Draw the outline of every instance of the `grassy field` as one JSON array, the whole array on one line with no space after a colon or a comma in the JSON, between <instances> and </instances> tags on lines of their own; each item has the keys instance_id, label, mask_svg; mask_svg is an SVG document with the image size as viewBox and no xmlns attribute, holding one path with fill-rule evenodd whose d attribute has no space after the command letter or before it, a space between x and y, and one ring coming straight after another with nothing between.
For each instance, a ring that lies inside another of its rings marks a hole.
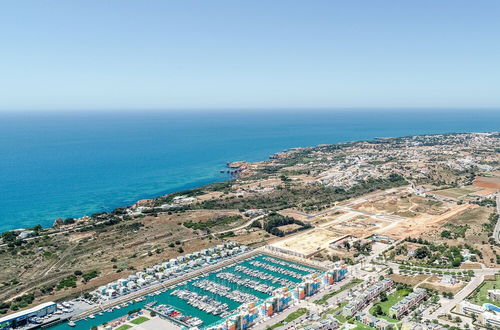
<instances>
[{"instance_id":1,"label":"grassy field","mask_svg":"<svg viewBox=\"0 0 500 330\"><path fill-rule=\"evenodd\" d=\"M341 314L337 315L335 317L339 322L344 323L347 321L346 317L345 317Z\"/></svg>"},{"instance_id":2,"label":"grassy field","mask_svg":"<svg viewBox=\"0 0 500 330\"><path fill-rule=\"evenodd\" d=\"M138 325L145 322L149 320L150 319L144 316L141 316L131 321L131 323Z\"/></svg>"},{"instance_id":3,"label":"grassy field","mask_svg":"<svg viewBox=\"0 0 500 330\"><path fill-rule=\"evenodd\" d=\"M495 288L500 288L500 276L496 276L496 280L494 281L485 281L475 290L471 296L470 301L475 304L481 305L485 303L490 303L500 307L500 303L488 299L488 290L497 289Z\"/></svg>"},{"instance_id":4,"label":"grassy field","mask_svg":"<svg viewBox=\"0 0 500 330\"><path fill-rule=\"evenodd\" d=\"M356 285L362 282L362 280L356 279L355 279L350 282L344 285L340 288L337 290L324 295L323 297L313 302L320 305L326 304L327 301L332 297L347 289Z\"/></svg>"},{"instance_id":5,"label":"grassy field","mask_svg":"<svg viewBox=\"0 0 500 330\"><path fill-rule=\"evenodd\" d=\"M442 195L448 197L457 199L458 198L463 197L476 191L478 190L474 188L469 189L463 188L451 188L449 189L442 190L438 191L435 191L436 194Z\"/></svg>"},{"instance_id":6,"label":"grassy field","mask_svg":"<svg viewBox=\"0 0 500 330\"><path fill-rule=\"evenodd\" d=\"M122 325L115 330L127 330L133 327L130 325L125 324L123 325Z\"/></svg>"},{"instance_id":7,"label":"grassy field","mask_svg":"<svg viewBox=\"0 0 500 330\"><path fill-rule=\"evenodd\" d=\"M309 311L305 308L301 308L296 311L288 315L284 320L277 323L267 328L269 330L277 328L295 320L308 312Z\"/></svg>"},{"instance_id":8,"label":"grassy field","mask_svg":"<svg viewBox=\"0 0 500 330\"><path fill-rule=\"evenodd\" d=\"M352 329L355 330L370 330L375 329L371 327L360 322L356 321L355 320L356 327Z\"/></svg>"},{"instance_id":9,"label":"grassy field","mask_svg":"<svg viewBox=\"0 0 500 330\"><path fill-rule=\"evenodd\" d=\"M345 301L341 303L340 306L329 310L324 313L323 317L324 319L327 315L328 314L332 314L340 310L346 305L349 303L346 301Z\"/></svg>"},{"instance_id":10,"label":"grassy field","mask_svg":"<svg viewBox=\"0 0 500 330\"><path fill-rule=\"evenodd\" d=\"M393 323L395 322L399 322L399 320L393 319L387 316L385 316L389 314L389 309L395 304L400 301L411 292L410 290L406 289L399 289L401 290L397 290L394 294L388 295L387 300L383 302L380 302L371 307L369 311L370 313L371 314L375 316ZM374 310L377 305L381 306L382 312L386 315L376 315L374 314Z\"/></svg>"}]
</instances>

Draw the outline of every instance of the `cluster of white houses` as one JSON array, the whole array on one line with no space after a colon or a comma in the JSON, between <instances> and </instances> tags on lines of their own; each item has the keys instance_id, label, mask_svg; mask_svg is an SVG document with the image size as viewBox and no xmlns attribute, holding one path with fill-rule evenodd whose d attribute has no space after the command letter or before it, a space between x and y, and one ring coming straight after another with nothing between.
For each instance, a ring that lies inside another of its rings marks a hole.
<instances>
[{"instance_id":1,"label":"cluster of white houses","mask_svg":"<svg viewBox=\"0 0 500 330\"><path fill-rule=\"evenodd\" d=\"M417 288L407 296L397 303L392 306L389 310L389 316L398 319L405 314L424 299L427 297L427 291L422 288Z\"/></svg>"},{"instance_id":2,"label":"cluster of white houses","mask_svg":"<svg viewBox=\"0 0 500 330\"><path fill-rule=\"evenodd\" d=\"M500 316L498 315L490 309L485 306L486 304L482 306L471 303L467 301L462 301L457 304L456 308L457 312L462 314L469 315L473 314L478 316L477 319L482 325L487 326L498 328L500 327Z\"/></svg>"},{"instance_id":3,"label":"cluster of white houses","mask_svg":"<svg viewBox=\"0 0 500 330\"><path fill-rule=\"evenodd\" d=\"M116 281L101 287L90 293L99 300L108 300L137 290L157 283L162 280L173 278L186 273L195 269L219 262L225 259L247 251L248 247L232 242L228 242L217 246L177 257L170 260L143 270Z\"/></svg>"},{"instance_id":4,"label":"cluster of white houses","mask_svg":"<svg viewBox=\"0 0 500 330\"><path fill-rule=\"evenodd\" d=\"M388 290L392 287L393 281L387 278L383 280L376 283L367 289L361 294L343 308L343 312L342 312L345 317L353 316L365 306L372 300L376 297L380 295L380 293Z\"/></svg>"}]
</instances>

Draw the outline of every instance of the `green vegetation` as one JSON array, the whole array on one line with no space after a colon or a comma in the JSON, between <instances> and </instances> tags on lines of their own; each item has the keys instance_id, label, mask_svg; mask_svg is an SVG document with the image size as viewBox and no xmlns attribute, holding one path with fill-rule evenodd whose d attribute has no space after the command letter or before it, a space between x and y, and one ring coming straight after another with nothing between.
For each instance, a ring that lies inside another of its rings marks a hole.
<instances>
[{"instance_id":1,"label":"green vegetation","mask_svg":"<svg viewBox=\"0 0 500 330\"><path fill-rule=\"evenodd\" d=\"M127 330L133 327L130 325L125 324L123 325L122 325L115 329L118 330Z\"/></svg>"},{"instance_id":2,"label":"green vegetation","mask_svg":"<svg viewBox=\"0 0 500 330\"><path fill-rule=\"evenodd\" d=\"M149 318L144 316L140 316L136 318L131 321L130 322L136 325L138 325L145 322L149 320Z\"/></svg>"},{"instance_id":3,"label":"green vegetation","mask_svg":"<svg viewBox=\"0 0 500 330\"><path fill-rule=\"evenodd\" d=\"M100 271L94 270L87 273L82 274L82 279L83 277L84 282L87 282L92 279L98 276Z\"/></svg>"},{"instance_id":4,"label":"green vegetation","mask_svg":"<svg viewBox=\"0 0 500 330\"><path fill-rule=\"evenodd\" d=\"M278 227L291 224L296 224L302 226L289 233L295 232L311 228L311 225L287 216L283 216L279 214L275 213L271 213L264 221L263 229L267 232L276 236L284 237L285 233L280 229Z\"/></svg>"},{"instance_id":5,"label":"green vegetation","mask_svg":"<svg viewBox=\"0 0 500 330\"><path fill-rule=\"evenodd\" d=\"M230 232L226 232L218 235L216 236L220 239L232 237L236 236L236 234L232 231L228 231Z\"/></svg>"},{"instance_id":6,"label":"green vegetation","mask_svg":"<svg viewBox=\"0 0 500 330\"><path fill-rule=\"evenodd\" d=\"M267 328L268 329L274 329L284 325L295 320L308 312L309 311L305 308L301 308L296 311L289 314L284 320L273 325Z\"/></svg>"},{"instance_id":7,"label":"green vegetation","mask_svg":"<svg viewBox=\"0 0 500 330\"><path fill-rule=\"evenodd\" d=\"M363 282L363 281L359 279L355 279L350 282L346 284L345 284L337 290L324 295L323 297L313 302L317 304L322 305L326 304L329 299L334 296L345 290L350 288L358 284Z\"/></svg>"},{"instance_id":8,"label":"green vegetation","mask_svg":"<svg viewBox=\"0 0 500 330\"><path fill-rule=\"evenodd\" d=\"M487 231L489 235L490 237L493 233L494 228L499 218L499 215L495 213L491 213L488 218L488 223L484 224L483 225L486 231Z\"/></svg>"},{"instance_id":9,"label":"green vegetation","mask_svg":"<svg viewBox=\"0 0 500 330\"><path fill-rule=\"evenodd\" d=\"M460 225L446 224L445 227L450 228L441 232L441 237L450 239L465 238L465 234L468 229L470 228L469 225Z\"/></svg>"},{"instance_id":10,"label":"green vegetation","mask_svg":"<svg viewBox=\"0 0 500 330\"><path fill-rule=\"evenodd\" d=\"M18 310L26 307L32 303L35 297L33 293L29 293L31 294L27 294L14 298L12 302L0 302L0 314L5 314L9 308L13 311L17 311Z\"/></svg>"},{"instance_id":11,"label":"green vegetation","mask_svg":"<svg viewBox=\"0 0 500 330\"><path fill-rule=\"evenodd\" d=\"M472 303L476 304L481 305L485 303L489 303L500 307L500 303L489 299L488 296L488 290L499 289L500 287L500 275L495 276L495 280L485 281L473 292L469 299Z\"/></svg>"},{"instance_id":12,"label":"green vegetation","mask_svg":"<svg viewBox=\"0 0 500 330\"><path fill-rule=\"evenodd\" d=\"M461 253L461 248L468 248L473 253L478 252L478 255L481 256L481 252L468 245L451 246L444 244L437 245L431 242L422 239L406 238L404 242L416 243L422 245L415 250L412 258L411 259L412 263L419 266L441 268L455 268L460 266L463 261ZM400 245L389 253L389 257L393 258L397 255L407 255L407 249L404 245Z\"/></svg>"},{"instance_id":13,"label":"green vegetation","mask_svg":"<svg viewBox=\"0 0 500 330\"><path fill-rule=\"evenodd\" d=\"M250 195L244 198L238 198L235 196L222 199L207 200L200 203L191 205L190 208L203 209L246 209L257 208L277 211L283 209L293 207L297 207L306 211L321 210L332 205L336 202L359 196L371 192L406 185L407 181L400 175L392 173L386 178L375 179L371 178L361 182L347 190L340 187L327 187L321 184L300 185L288 184L267 194Z\"/></svg>"},{"instance_id":14,"label":"green vegetation","mask_svg":"<svg viewBox=\"0 0 500 330\"><path fill-rule=\"evenodd\" d=\"M240 215L235 215L233 216L226 216L215 218L205 222L196 222L188 221L183 223L184 226L191 229L198 230L206 230L213 227L217 226L226 225L243 219Z\"/></svg>"},{"instance_id":15,"label":"green vegetation","mask_svg":"<svg viewBox=\"0 0 500 330\"><path fill-rule=\"evenodd\" d=\"M77 286L77 282L76 284L77 278L77 277L73 275L69 276L60 281L56 287L56 290L61 290L65 288L76 288Z\"/></svg>"},{"instance_id":16,"label":"green vegetation","mask_svg":"<svg viewBox=\"0 0 500 330\"><path fill-rule=\"evenodd\" d=\"M348 304L348 302L347 301L343 301L338 307L331 309L325 312L323 316L326 317L327 314L333 314L338 311L342 309L342 308Z\"/></svg>"},{"instance_id":17,"label":"green vegetation","mask_svg":"<svg viewBox=\"0 0 500 330\"><path fill-rule=\"evenodd\" d=\"M383 299L370 308L369 312L373 315L380 318L384 319L390 322L400 322L397 320L389 317L389 309L395 304L400 301L405 297L413 291L406 288L402 288L397 290L392 294L386 297L385 302Z\"/></svg>"},{"instance_id":18,"label":"green vegetation","mask_svg":"<svg viewBox=\"0 0 500 330\"><path fill-rule=\"evenodd\" d=\"M358 325L352 330L372 330L375 329L371 327L360 322L356 321L354 321L354 324Z\"/></svg>"},{"instance_id":19,"label":"green vegetation","mask_svg":"<svg viewBox=\"0 0 500 330\"><path fill-rule=\"evenodd\" d=\"M136 308L138 309L134 309L127 312L129 313L127 313L129 316L133 314L137 313L141 311L141 308Z\"/></svg>"},{"instance_id":20,"label":"green vegetation","mask_svg":"<svg viewBox=\"0 0 500 330\"><path fill-rule=\"evenodd\" d=\"M477 201L471 202L475 204L476 204L480 206L487 206L496 207L496 201L493 199L485 199L481 201Z\"/></svg>"},{"instance_id":21,"label":"green vegetation","mask_svg":"<svg viewBox=\"0 0 500 330\"><path fill-rule=\"evenodd\" d=\"M336 315L334 316L339 322L344 323L347 321L347 318L341 314Z\"/></svg>"}]
</instances>

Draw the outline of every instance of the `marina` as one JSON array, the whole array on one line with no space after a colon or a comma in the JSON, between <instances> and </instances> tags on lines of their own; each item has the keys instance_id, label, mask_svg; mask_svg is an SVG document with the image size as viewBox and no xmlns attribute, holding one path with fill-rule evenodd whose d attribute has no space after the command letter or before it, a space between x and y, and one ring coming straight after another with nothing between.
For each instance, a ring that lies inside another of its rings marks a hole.
<instances>
[{"instance_id":1,"label":"marina","mask_svg":"<svg viewBox=\"0 0 500 330\"><path fill-rule=\"evenodd\" d=\"M238 290L232 290L228 287L215 282L207 280L202 280L193 283L193 286L197 287L212 293L219 296L227 298L240 303L246 303L251 302L257 300L257 297L251 294L245 293Z\"/></svg>"},{"instance_id":2,"label":"marina","mask_svg":"<svg viewBox=\"0 0 500 330\"><path fill-rule=\"evenodd\" d=\"M287 275L295 278L301 280L304 276L304 274L300 274L291 270L282 268L278 266L276 266L260 261L254 261L250 262L251 265L257 267L267 270L275 272L275 273Z\"/></svg>"},{"instance_id":3,"label":"marina","mask_svg":"<svg viewBox=\"0 0 500 330\"><path fill-rule=\"evenodd\" d=\"M70 329L86 330L95 325L99 325L116 319L138 308L144 308L153 311L177 324L182 327L190 327L207 328L220 322L233 313L242 305L260 303L271 297L274 291L283 287L292 287L299 284L304 277L314 272L316 269L308 268L298 269L301 265L281 259L266 260L267 255L257 254L230 265L216 269L206 274L195 277L172 286L161 289L139 298L134 299L94 314L74 323L72 328L67 322L50 328L55 330Z\"/></svg>"},{"instance_id":4,"label":"marina","mask_svg":"<svg viewBox=\"0 0 500 330\"><path fill-rule=\"evenodd\" d=\"M235 271L240 272L249 276L262 279L268 281L269 281L274 284L278 283L282 286L284 286L289 287L294 285L294 282L291 281L286 279L274 276L268 273L263 272L255 269L251 269L247 267L239 265L235 267Z\"/></svg>"},{"instance_id":5,"label":"marina","mask_svg":"<svg viewBox=\"0 0 500 330\"><path fill-rule=\"evenodd\" d=\"M269 294L272 294L274 287L268 285L255 280L249 279L247 278L243 279L242 276L230 273L224 272L222 272L217 274L218 278L226 280L232 283L236 283L236 284L250 288L252 288L258 291Z\"/></svg>"}]
</instances>

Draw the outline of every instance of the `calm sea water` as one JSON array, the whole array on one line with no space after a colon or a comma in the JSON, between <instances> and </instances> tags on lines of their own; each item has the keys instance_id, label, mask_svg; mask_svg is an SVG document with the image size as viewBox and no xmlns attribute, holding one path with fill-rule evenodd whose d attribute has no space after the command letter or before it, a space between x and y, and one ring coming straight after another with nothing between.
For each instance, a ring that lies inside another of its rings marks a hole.
<instances>
[{"instance_id":1,"label":"calm sea water","mask_svg":"<svg viewBox=\"0 0 500 330\"><path fill-rule=\"evenodd\" d=\"M393 111L384 110L328 111L269 111L130 113L22 114L0 113L0 231L41 224L49 227L57 217L77 217L132 204L137 200L227 179L227 175L219 173L228 161L245 160L252 161L265 160L271 154L287 148L391 136L400 136L417 134L500 130L500 110L472 110L415 110Z\"/></svg>"}]
</instances>

